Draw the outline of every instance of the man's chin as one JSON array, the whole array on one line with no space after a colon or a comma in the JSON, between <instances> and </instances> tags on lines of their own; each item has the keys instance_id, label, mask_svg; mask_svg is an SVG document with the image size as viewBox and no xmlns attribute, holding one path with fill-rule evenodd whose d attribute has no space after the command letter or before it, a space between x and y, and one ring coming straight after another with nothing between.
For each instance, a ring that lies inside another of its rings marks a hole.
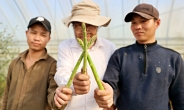
<instances>
[{"instance_id":1,"label":"man's chin","mask_svg":"<svg viewBox=\"0 0 184 110\"><path fill-rule=\"evenodd\" d=\"M32 48L29 48L33 51L36 52L44 50L45 49L39 48L34 48L36 47Z\"/></svg>"}]
</instances>

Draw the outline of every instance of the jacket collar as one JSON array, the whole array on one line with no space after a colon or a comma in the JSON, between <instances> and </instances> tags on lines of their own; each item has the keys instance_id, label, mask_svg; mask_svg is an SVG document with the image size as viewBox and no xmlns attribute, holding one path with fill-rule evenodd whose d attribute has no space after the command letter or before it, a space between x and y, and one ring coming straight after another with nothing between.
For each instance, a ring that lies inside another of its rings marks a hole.
<instances>
[{"instance_id":1,"label":"jacket collar","mask_svg":"<svg viewBox=\"0 0 184 110\"><path fill-rule=\"evenodd\" d=\"M158 48L160 46L156 43L158 42L156 41L152 43L145 44L141 44L136 41L135 46L136 50L144 50L146 45L147 52L148 51L152 51Z\"/></svg>"},{"instance_id":2,"label":"jacket collar","mask_svg":"<svg viewBox=\"0 0 184 110\"><path fill-rule=\"evenodd\" d=\"M149 47L154 45L157 44L157 41L153 42L153 43L141 44L136 41L136 44L140 46L148 45L146 46Z\"/></svg>"}]
</instances>

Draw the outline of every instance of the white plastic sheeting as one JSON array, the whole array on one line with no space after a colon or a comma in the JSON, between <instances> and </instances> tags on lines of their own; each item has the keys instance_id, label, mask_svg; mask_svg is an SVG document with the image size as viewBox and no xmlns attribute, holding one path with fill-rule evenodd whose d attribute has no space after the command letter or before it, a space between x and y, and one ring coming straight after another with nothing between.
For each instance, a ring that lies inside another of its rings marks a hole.
<instances>
[{"instance_id":1,"label":"white plastic sheeting","mask_svg":"<svg viewBox=\"0 0 184 110\"><path fill-rule=\"evenodd\" d=\"M184 10L184 0L93 0L100 6L101 10L101 15L111 17L112 19L110 25L106 28L101 27L99 30L98 36L103 37L109 39L117 45L117 47L125 46L135 42L132 34L130 28L130 23L124 23L124 16L134 8L137 4L142 3L148 3L153 5L159 10L160 14L161 21L161 25L158 29L156 35L158 42L164 46L169 47L174 49L184 55L184 14L183 16ZM69 29L62 24L62 18L69 16L72 8L73 4L77 3L82 0L0 0L0 22L7 28L10 33L16 30L14 35L16 39L20 42L19 45L22 51L27 48L25 40L26 42L25 32L27 28L27 25L30 19L37 16L43 16L47 18L51 22L52 28L52 39L48 46L49 52L57 57L57 47L59 43L64 39L70 38L74 37L73 31L71 26Z\"/></svg>"}]
</instances>

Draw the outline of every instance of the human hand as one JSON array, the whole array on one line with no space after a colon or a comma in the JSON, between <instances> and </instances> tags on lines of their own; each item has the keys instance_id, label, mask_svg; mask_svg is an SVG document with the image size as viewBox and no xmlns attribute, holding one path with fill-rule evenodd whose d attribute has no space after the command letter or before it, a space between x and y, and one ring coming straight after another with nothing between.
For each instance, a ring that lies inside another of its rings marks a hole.
<instances>
[{"instance_id":1,"label":"human hand","mask_svg":"<svg viewBox=\"0 0 184 110\"><path fill-rule=\"evenodd\" d=\"M113 104L113 90L111 86L109 84L105 83L102 81L102 83L104 87L105 90L101 90L97 89L99 88L95 89L94 93L94 97L96 101L99 106L100 107L105 109L103 110L112 110L110 109Z\"/></svg>"},{"instance_id":2,"label":"human hand","mask_svg":"<svg viewBox=\"0 0 184 110\"><path fill-rule=\"evenodd\" d=\"M83 94L87 94L89 92L90 88L90 83L91 83L89 79L90 79L90 76L87 74L77 73L74 78L73 83L73 84L76 94L82 95Z\"/></svg>"},{"instance_id":3,"label":"human hand","mask_svg":"<svg viewBox=\"0 0 184 110\"><path fill-rule=\"evenodd\" d=\"M54 94L54 99L55 105L59 108L60 108L64 105L65 105L71 100L72 94L72 89L70 88L68 88L61 86L57 88L56 91L55 96Z\"/></svg>"},{"instance_id":4,"label":"human hand","mask_svg":"<svg viewBox=\"0 0 184 110\"><path fill-rule=\"evenodd\" d=\"M102 110L117 110L115 105L114 104L109 108L105 108Z\"/></svg>"}]
</instances>

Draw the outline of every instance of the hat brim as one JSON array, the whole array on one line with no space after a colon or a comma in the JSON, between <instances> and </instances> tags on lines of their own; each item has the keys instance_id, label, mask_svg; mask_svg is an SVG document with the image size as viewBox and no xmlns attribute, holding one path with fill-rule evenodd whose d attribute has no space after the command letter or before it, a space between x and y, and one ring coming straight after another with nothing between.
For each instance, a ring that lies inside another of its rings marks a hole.
<instances>
[{"instance_id":1,"label":"hat brim","mask_svg":"<svg viewBox=\"0 0 184 110\"><path fill-rule=\"evenodd\" d=\"M72 16L74 17L70 16L68 17L63 19L62 22L63 22L65 26L69 27L69 26L71 22L76 22L74 21L78 22L82 22L96 26L104 26L104 27L108 26L111 20L110 18L102 16Z\"/></svg>"},{"instance_id":2,"label":"hat brim","mask_svg":"<svg viewBox=\"0 0 184 110\"><path fill-rule=\"evenodd\" d=\"M134 14L137 14L144 18L149 19L151 19L155 17L151 16L148 14L140 12L136 12L134 11L129 13L125 16L124 22L125 21L126 22L130 22L131 21Z\"/></svg>"}]
</instances>

